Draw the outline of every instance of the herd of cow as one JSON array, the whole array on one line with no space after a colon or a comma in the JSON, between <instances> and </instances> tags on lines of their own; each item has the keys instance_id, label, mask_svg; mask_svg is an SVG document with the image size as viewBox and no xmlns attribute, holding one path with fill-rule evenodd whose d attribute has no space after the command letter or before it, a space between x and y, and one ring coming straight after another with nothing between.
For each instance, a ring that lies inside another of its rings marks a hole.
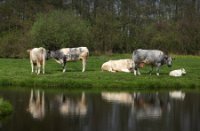
<instances>
[{"instance_id":1,"label":"herd of cow","mask_svg":"<svg viewBox=\"0 0 200 131\"><path fill-rule=\"evenodd\" d=\"M151 50L137 49L135 50L134 50L132 55L132 59L128 59L112 60L109 61L104 63L101 68L102 71L117 72L133 72L135 76L136 75L140 75L141 74L139 70L139 68L143 67L146 64L151 66L150 75L152 72L154 67L156 67L156 75L159 76L160 68L162 65L167 64L169 68L170 67L172 66L172 59L170 56L159 50ZM89 55L89 51L87 47L68 48L64 48L54 51L48 51L44 48L42 47L38 47L40 48L35 48L27 50L29 52L30 56L30 61L31 65L32 73L36 72L34 73L40 74L41 68L42 66L42 71L44 75L45 71L45 63L46 59L51 58L56 59L54 60L63 66L63 72L67 71L66 70L66 63L69 61L73 61L82 60L82 72L86 71L85 70L87 60ZM187 73L186 72L184 68L180 69L174 70L169 73L170 76L178 77L183 75Z\"/></svg>"}]
</instances>

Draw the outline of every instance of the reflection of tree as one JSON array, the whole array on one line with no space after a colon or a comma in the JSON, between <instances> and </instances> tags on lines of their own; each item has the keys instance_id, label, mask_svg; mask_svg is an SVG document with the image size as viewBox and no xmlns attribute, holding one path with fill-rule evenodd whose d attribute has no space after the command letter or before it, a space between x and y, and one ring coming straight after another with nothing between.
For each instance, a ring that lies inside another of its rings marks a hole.
<instances>
[{"instance_id":1,"label":"reflection of tree","mask_svg":"<svg viewBox=\"0 0 200 131\"><path fill-rule=\"evenodd\" d=\"M82 93L81 99L77 100L79 101L73 101L72 99L65 97L67 96L62 95L60 96L59 103L59 110L62 115L71 115L69 114L76 115L86 115L87 111L87 106L85 98L85 93Z\"/></svg>"},{"instance_id":2,"label":"reflection of tree","mask_svg":"<svg viewBox=\"0 0 200 131\"><path fill-rule=\"evenodd\" d=\"M45 114L45 103L44 94L44 90L42 93L42 97L39 90L35 91L35 96L32 89L31 92L31 93L29 101L29 105L27 111L31 113L32 117L36 119L40 119L44 118Z\"/></svg>"}]
</instances>

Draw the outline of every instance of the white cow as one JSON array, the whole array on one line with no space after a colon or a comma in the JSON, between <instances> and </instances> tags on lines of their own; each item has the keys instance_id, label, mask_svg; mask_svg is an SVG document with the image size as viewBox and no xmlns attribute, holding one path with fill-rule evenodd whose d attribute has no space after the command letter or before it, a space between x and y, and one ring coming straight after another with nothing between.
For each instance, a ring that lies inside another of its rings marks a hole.
<instances>
[{"instance_id":1,"label":"white cow","mask_svg":"<svg viewBox=\"0 0 200 131\"><path fill-rule=\"evenodd\" d=\"M104 63L101 68L102 71L117 72L131 72L132 67L133 69L133 65L134 65L132 60L130 59L122 59L118 60L109 60L109 61Z\"/></svg>"},{"instance_id":2,"label":"white cow","mask_svg":"<svg viewBox=\"0 0 200 131\"><path fill-rule=\"evenodd\" d=\"M38 47L40 48L35 48L27 50L28 53L29 51L30 56L30 60L32 71L33 74L35 69L35 71L38 75L39 73L40 75L41 65L43 70L43 75L45 72L45 65L46 53L46 49L42 47Z\"/></svg>"},{"instance_id":3,"label":"white cow","mask_svg":"<svg viewBox=\"0 0 200 131\"><path fill-rule=\"evenodd\" d=\"M169 73L169 76L178 77L182 76L182 75L186 74L186 72L184 68L180 69L174 70Z\"/></svg>"},{"instance_id":4,"label":"white cow","mask_svg":"<svg viewBox=\"0 0 200 131\"><path fill-rule=\"evenodd\" d=\"M62 64L63 64L63 72L67 71L66 70L65 67L66 69L65 65L66 67L66 62L71 61L83 60L82 61L82 72L86 71L85 70L86 64L87 59L89 55L89 51L87 47L78 47L76 48L64 48L54 51L50 51L50 55L49 53L50 57L51 57L55 59L57 63Z\"/></svg>"}]
</instances>

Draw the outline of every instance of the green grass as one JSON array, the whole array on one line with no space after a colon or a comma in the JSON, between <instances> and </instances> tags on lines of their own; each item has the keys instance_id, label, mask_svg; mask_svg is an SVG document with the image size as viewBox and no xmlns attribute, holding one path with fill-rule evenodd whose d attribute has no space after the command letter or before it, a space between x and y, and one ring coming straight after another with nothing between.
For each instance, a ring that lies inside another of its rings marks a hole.
<instances>
[{"instance_id":1,"label":"green grass","mask_svg":"<svg viewBox=\"0 0 200 131\"><path fill-rule=\"evenodd\" d=\"M35 74L31 74L31 69L30 64L28 59L0 59L0 87L12 87L43 88L64 88L69 90L73 89L80 90L162 90L181 89L185 89L200 90L200 57L194 56L175 56L176 59L173 63L173 67L169 68L165 65L161 68L159 77L155 75L155 70L152 75L147 74L150 68L149 66L145 66L144 68L140 70L142 74L141 76L134 76L133 73L127 73L117 72L119 73L102 72L100 68L103 63L111 59L129 58L132 56L128 54L116 54L111 56L90 56L87 63L86 72L82 73L81 71L82 67L81 62L71 62L67 63L67 72L62 73L61 65L57 64L54 60L48 60L46 63L46 74L37 75ZM185 68L187 73L185 76L178 78L168 76L169 71L181 68Z\"/></svg>"}]
</instances>

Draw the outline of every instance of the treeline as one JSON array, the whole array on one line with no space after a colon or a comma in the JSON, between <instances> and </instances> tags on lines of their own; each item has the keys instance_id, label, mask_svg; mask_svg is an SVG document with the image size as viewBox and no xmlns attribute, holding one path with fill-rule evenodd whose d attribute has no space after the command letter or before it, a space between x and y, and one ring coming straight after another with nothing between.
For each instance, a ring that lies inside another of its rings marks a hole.
<instances>
[{"instance_id":1,"label":"treeline","mask_svg":"<svg viewBox=\"0 0 200 131\"><path fill-rule=\"evenodd\" d=\"M191 54L200 55L200 0L0 0L0 57L23 57L27 56L26 49L38 46L43 46L49 49L57 49L63 47L68 47L87 46L90 50L91 53L99 54L104 53L112 54L113 53L132 53L133 50L137 48L156 49L160 49L170 53Z\"/></svg>"}]
</instances>

